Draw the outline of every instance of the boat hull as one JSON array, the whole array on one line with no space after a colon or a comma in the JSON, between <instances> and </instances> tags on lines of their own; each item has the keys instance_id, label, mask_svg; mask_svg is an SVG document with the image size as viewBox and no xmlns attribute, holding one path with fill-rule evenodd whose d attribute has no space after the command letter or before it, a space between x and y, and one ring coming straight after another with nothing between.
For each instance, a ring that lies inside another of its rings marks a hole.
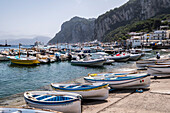
<instances>
[{"instance_id":1,"label":"boat hull","mask_svg":"<svg viewBox=\"0 0 170 113\"><path fill-rule=\"evenodd\" d=\"M100 60L86 61L74 61L76 60L72 61L71 62L72 65L87 66L103 66L103 64L107 61L104 59L102 59Z\"/></svg>"},{"instance_id":2,"label":"boat hull","mask_svg":"<svg viewBox=\"0 0 170 113\"><path fill-rule=\"evenodd\" d=\"M49 111L45 110L47 111L43 111L38 109L33 108L35 109L28 108L30 109L16 108L0 108L0 113L2 110L2 113L58 113L54 111L50 111L49 109Z\"/></svg>"},{"instance_id":3,"label":"boat hull","mask_svg":"<svg viewBox=\"0 0 170 113\"><path fill-rule=\"evenodd\" d=\"M154 66L150 65L147 70L148 73L152 75L150 76L170 76L170 65L152 65Z\"/></svg>"},{"instance_id":4,"label":"boat hull","mask_svg":"<svg viewBox=\"0 0 170 113\"><path fill-rule=\"evenodd\" d=\"M150 77L149 75L145 75L147 76L137 77L133 79L118 80L114 80L114 77L113 80L109 80L105 79L107 80L102 80L88 79L84 78L86 82L94 83L99 82L107 82L111 88L116 89L131 89L142 88L146 88L150 86Z\"/></svg>"},{"instance_id":5,"label":"boat hull","mask_svg":"<svg viewBox=\"0 0 170 113\"><path fill-rule=\"evenodd\" d=\"M142 54L134 54L130 55L130 56L129 60L134 61L136 61L140 59L141 55Z\"/></svg>"},{"instance_id":6,"label":"boat hull","mask_svg":"<svg viewBox=\"0 0 170 113\"><path fill-rule=\"evenodd\" d=\"M38 59L24 59L20 58L22 59L18 58L20 59L10 58L8 59L10 60L12 64L23 65L37 65L41 62L38 61Z\"/></svg>"},{"instance_id":7,"label":"boat hull","mask_svg":"<svg viewBox=\"0 0 170 113\"><path fill-rule=\"evenodd\" d=\"M0 56L0 61L8 61L9 59L5 56L1 55L3 56Z\"/></svg>"},{"instance_id":8,"label":"boat hull","mask_svg":"<svg viewBox=\"0 0 170 113\"><path fill-rule=\"evenodd\" d=\"M84 99L92 99L99 100L103 100L107 99L109 95L109 91L108 84L106 84L102 86L96 87L91 89L83 90L76 90L75 92L73 88L73 90L69 89L71 90L67 89L66 91L66 89L62 89L58 87L54 87L54 86L52 83L51 85L53 89L54 90L59 91L70 92L80 94L83 98Z\"/></svg>"},{"instance_id":9,"label":"boat hull","mask_svg":"<svg viewBox=\"0 0 170 113\"><path fill-rule=\"evenodd\" d=\"M115 60L117 62L124 62L129 60L130 56L131 55L127 55L125 56L116 56L111 59Z\"/></svg>"},{"instance_id":10,"label":"boat hull","mask_svg":"<svg viewBox=\"0 0 170 113\"><path fill-rule=\"evenodd\" d=\"M59 102L61 103L59 104L57 103L52 101L48 103L44 101L35 101L28 98L27 99L26 93L24 93L24 97L26 102L28 105L28 106L37 108L42 109L48 109L62 112L67 113L81 113L81 99L77 99L80 97L76 97L78 98L74 101ZM42 95L50 94L54 95L58 94L61 95L65 94L69 96L79 96L79 94L69 93L58 92L52 91L36 91L36 92L44 94Z\"/></svg>"}]
</instances>

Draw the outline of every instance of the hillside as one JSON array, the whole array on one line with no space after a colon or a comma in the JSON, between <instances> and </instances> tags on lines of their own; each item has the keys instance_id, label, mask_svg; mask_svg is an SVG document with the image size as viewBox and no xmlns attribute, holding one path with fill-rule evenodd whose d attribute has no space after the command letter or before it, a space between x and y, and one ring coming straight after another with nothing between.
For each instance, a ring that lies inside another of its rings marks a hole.
<instances>
[{"instance_id":1,"label":"hillside","mask_svg":"<svg viewBox=\"0 0 170 113\"><path fill-rule=\"evenodd\" d=\"M95 33L94 38L99 40L102 41L108 41L116 39L115 35L119 33L120 28L119 27L134 23L138 21L149 19L149 18L154 17L161 14L169 14L170 10L170 0L129 0L127 3L120 7L113 10L111 10L100 16L99 16L95 22Z\"/></svg>"},{"instance_id":2,"label":"hillside","mask_svg":"<svg viewBox=\"0 0 170 113\"><path fill-rule=\"evenodd\" d=\"M77 17L72 18L71 20L64 23L61 27L61 32L57 33L55 37L48 42L51 43L55 43L60 42L65 43L67 42L72 43L90 41L96 39L100 41L105 42L121 39L125 39L129 37L130 36L126 35L128 32L133 31L137 31L149 32L159 27L161 19L170 17L168 15L170 11L170 0L129 0L128 2L118 8L116 8L105 13L105 14L101 15L96 19L88 19Z\"/></svg>"}]
</instances>

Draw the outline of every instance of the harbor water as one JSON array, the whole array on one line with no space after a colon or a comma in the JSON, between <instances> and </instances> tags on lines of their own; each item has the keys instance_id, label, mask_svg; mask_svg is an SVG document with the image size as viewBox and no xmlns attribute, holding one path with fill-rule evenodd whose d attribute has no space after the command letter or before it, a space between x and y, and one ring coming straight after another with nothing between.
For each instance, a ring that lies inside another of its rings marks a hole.
<instances>
[{"instance_id":1,"label":"harbor water","mask_svg":"<svg viewBox=\"0 0 170 113\"><path fill-rule=\"evenodd\" d=\"M136 66L134 61L129 61L124 63L116 62L111 65L105 65L102 67L89 67L75 66L71 65L71 63L67 61L63 62L56 62L49 64L45 64L37 66L23 66L13 65L8 61L2 61L4 62L0 62L0 98L23 92L30 90L35 90L42 87L51 84L49 83L65 82L70 81L86 76L88 76L88 73L92 73L109 72L115 72L128 71L135 70ZM155 51L151 52L153 53L146 54L145 58L155 57Z\"/></svg>"}]
</instances>

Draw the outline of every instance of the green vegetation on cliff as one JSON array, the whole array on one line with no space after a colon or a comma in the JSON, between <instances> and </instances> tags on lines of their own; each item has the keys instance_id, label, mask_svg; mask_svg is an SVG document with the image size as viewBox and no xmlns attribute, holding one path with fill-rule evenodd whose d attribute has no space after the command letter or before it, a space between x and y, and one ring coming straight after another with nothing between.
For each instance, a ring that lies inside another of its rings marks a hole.
<instances>
[{"instance_id":1,"label":"green vegetation on cliff","mask_svg":"<svg viewBox=\"0 0 170 113\"><path fill-rule=\"evenodd\" d=\"M163 14L146 20L140 21L131 22L131 23L124 26L119 27L111 31L104 37L104 41L113 41L118 40L122 39L120 40L124 40L131 37L127 34L130 32L144 32L148 33L153 31L154 30L160 29L158 28L162 25L168 25L170 26L170 23L167 22L169 21L163 21L165 22L161 23L161 20L166 20L170 19L170 14ZM170 28L169 26L169 30Z\"/></svg>"}]
</instances>

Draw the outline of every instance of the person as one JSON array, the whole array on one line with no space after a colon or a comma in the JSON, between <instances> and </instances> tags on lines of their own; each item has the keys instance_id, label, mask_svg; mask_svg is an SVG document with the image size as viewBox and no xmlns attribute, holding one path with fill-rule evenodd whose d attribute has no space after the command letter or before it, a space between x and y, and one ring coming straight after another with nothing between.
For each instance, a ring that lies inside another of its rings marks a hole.
<instances>
[{"instance_id":1,"label":"person","mask_svg":"<svg viewBox=\"0 0 170 113\"><path fill-rule=\"evenodd\" d=\"M159 52L156 52L156 58L159 59L160 59L160 55Z\"/></svg>"}]
</instances>

